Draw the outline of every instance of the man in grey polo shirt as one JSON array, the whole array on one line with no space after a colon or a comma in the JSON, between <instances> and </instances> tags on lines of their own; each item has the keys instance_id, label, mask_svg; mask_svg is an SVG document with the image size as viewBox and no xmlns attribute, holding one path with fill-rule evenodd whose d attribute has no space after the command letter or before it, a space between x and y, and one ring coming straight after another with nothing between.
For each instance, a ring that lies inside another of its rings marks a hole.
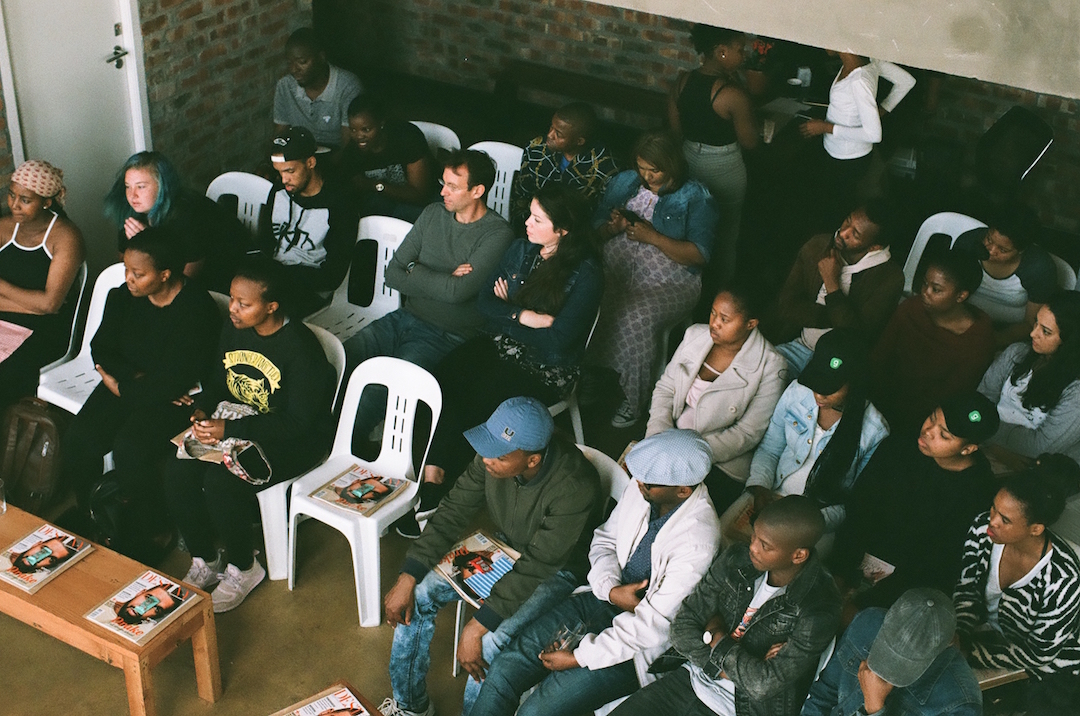
<instances>
[{"instance_id":1,"label":"man in grey polo shirt","mask_svg":"<svg viewBox=\"0 0 1080 716\"><path fill-rule=\"evenodd\" d=\"M280 135L288 126L301 126L311 131L319 144L331 148L343 147L349 140L347 108L351 101L362 92L362 84L353 73L330 64L312 28L300 28L291 35L285 45L289 72L278 81L275 91L273 117L276 135Z\"/></svg>"}]
</instances>

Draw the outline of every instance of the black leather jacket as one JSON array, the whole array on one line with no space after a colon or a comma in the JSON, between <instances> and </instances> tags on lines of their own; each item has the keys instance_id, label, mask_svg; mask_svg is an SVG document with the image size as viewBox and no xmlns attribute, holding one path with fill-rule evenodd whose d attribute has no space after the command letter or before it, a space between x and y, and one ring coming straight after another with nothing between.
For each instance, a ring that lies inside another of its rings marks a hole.
<instances>
[{"instance_id":1,"label":"black leather jacket","mask_svg":"<svg viewBox=\"0 0 1080 716\"><path fill-rule=\"evenodd\" d=\"M782 716L799 714L820 656L838 631L841 606L841 599L830 575L813 554L784 592L765 602L757 612L739 641L732 639L729 634L741 620L753 597L755 580L761 575L752 565L747 544L735 544L721 553L680 609L671 627L671 637L674 648L708 676L716 678L722 670L735 683L736 716ZM708 622L716 615L720 616L725 637L713 648L703 643L702 635ZM777 656L766 661L763 656L776 643L785 643Z\"/></svg>"}]
</instances>

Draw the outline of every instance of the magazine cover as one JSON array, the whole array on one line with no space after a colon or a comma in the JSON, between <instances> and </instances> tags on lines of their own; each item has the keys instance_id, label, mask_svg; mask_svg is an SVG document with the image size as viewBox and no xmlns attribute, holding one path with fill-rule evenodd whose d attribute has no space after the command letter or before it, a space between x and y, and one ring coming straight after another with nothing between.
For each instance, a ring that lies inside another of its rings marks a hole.
<instances>
[{"instance_id":1,"label":"magazine cover","mask_svg":"<svg viewBox=\"0 0 1080 716\"><path fill-rule=\"evenodd\" d=\"M276 712L271 716L370 716L369 710L365 709L358 698L349 687L337 684L296 705L289 707L285 710Z\"/></svg>"},{"instance_id":2,"label":"magazine cover","mask_svg":"<svg viewBox=\"0 0 1080 716\"><path fill-rule=\"evenodd\" d=\"M138 644L143 644L164 626L200 599L193 590L153 571L146 571L137 579L87 614L86 618L123 637Z\"/></svg>"},{"instance_id":3,"label":"magazine cover","mask_svg":"<svg viewBox=\"0 0 1080 716\"><path fill-rule=\"evenodd\" d=\"M485 535L481 532L476 532L460 542L435 566L435 570L449 582L464 600L478 609L490 594L495 583L512 569L520 554L503 544Z\"/></svg>"},{"instance_id":4,"label":"magazine cover","mask_svg":"<svg viewBox=\"0 0 1080 716\"><path fill-rule=\"evenodd\" d=\"M32 594L93 550L93 545L87 540L67 533L49 524L44 524L0 553L0 579Z\"/></svg>"},{"instance_id":5,"label":"magazine cover","mask_svg":"<svg viewBox=\"0 0 1080 716\"><path fill-rule=\"evenodd\" d=\"M407 486L408 480L404 479L378 476L360 465L353 466L310 494L310 496L366 516L373 513L392 497Z\"/></svg>"}]
</instances>

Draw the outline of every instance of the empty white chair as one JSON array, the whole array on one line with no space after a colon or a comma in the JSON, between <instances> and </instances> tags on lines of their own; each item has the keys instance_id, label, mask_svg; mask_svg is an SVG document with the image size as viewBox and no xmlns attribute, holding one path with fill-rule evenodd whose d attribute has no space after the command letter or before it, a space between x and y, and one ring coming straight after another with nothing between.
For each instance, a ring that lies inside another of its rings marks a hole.
<instances>
[{"instance_id":1,"label":"empty white chair","mask_svg":"<svg viewBox=\"0 0 1080 716\"><path fill-rule=\"evenodd\" d=\"M418 127L424 135L430 150L434 155L439 150L453 151L461 148L461 143L456 133L446 126L431 122L414 120L410 122Z\"/></svg>"},{"instance_id":2,"label":"empty white chair","mask_svg":"<svg viewBox=\"0 0 1080 716\"><path fill-rule=\"evenodd\" d=\"M39 372L39 376L56 367L74 358L79 348L79 343L77 342L81 310L86 297L85 291L88 275L88 267L85 260L78 269L73 286L77 291L76 301L73 313L68 347L64 355L41 368Z\"/></svg>"},{"instance_id":3,"label":"empty white chair","mask_svg":"<svg viewBox=\"0 0 1080 716\"><path fill-rule=\"evenodd\" d=\"M580 445L585 442L578 398L578 382L574 386L568 398L548 407L550 415L554 417L569 408L576 443ZM586 341L585 348L589 346L599 318L599 308Z\"/></svg>"},{"instance_id":4,"label":"empty white chair","mask_svg":"<svg viewBox=\"0 0 1080 716\"><path fill-rule=\"evenodd\" d=\"M293 478L278 483L257 493L262 526L268 575L271 580L282 580L288 576L288 490L297 478ZM346 365L345 351L340 341L328 331L318 326L307 324L321 344L327 359L335 371L335 389L331 406L336 403Z\"/></svg>"},{"instance_id":5,"label":"empty white chair","mask_svg":"<svg viewBox=\"0 0 1080 716\"><path fill-rule=\"evenodd\" d=\"M487 206L501 215L506 220L510 221L510 199L512 183L521 165L524 149L520 147L506 143L494 141L484 141L472 145L469 149L485 152L492 158L496 165L496 179L488 193Z\"/></svg>"},{"instance_id":6,"label":"empty white chair","mask_svg":"<svg viewBox=\"0 0 1080 716\"><path fill-rule=\"evenodd\" d=\"M90 394L101 380L100 374L95 370L90 348L91 341L100 325L108 292L125 283L125 267L121 262L103 270L96 279L89 306L81 349L73 359L50 368L40 375L37 396L41 399L76 415Z\"/></svg>"},{"instance_id":7,"label":"empty white chair","mask_svg":"<svg viewBox=\"0 0 1080 716\"><path fill-rule=\"evenodd\" d=\"M360 306L349 302L349 288L352 271L351 265L342 283L335 291L329 305L308 316L306 322L325 328L343 342L355 335L368 324L400 307L400 294L385 285L385 270L398 246L412 227L410 223L394 218L382 216L370 216L360 219L357 242L373 239L377 244L378 254L376 260L373 297L369 306Z\"/></svg>"},{"instance_id":8,"label":"empty white chair","mask_svg":"<svg viewBox=\"0 0 1080 716\"><path fill-rule=\"evenodd\" d=\"M928 217L920 227L910 250L904 266L905 283L903 291L905 296L911 295L913 283L920 259L931 236L935 234L945 234L951 237L950 246L962 234L973 229L985 227L986 224L968 216L954 212L941 212Z\"/></svg>"},{"instance_id":9,"label":"empty white chair","mask_svg":"<svg viewBox=\"0 0 1080 716\"><path fill-rule=\"evenodd\" d=\"M223 194L237 197L237 218L253 233L257 233L260 215L268 199L273 183L256 175L244 172L232 171L220 175L211 182L206 191L206 196L216 203Z\"/></svg>"},{"instance_id":10,"label":"empty white chair","mask_svg":"<svg viewBox=\"0 0 1080 716\"><path fill-rule=\"evenodd\" d=\"M311 517L340 531L348 539L352 552L360 626L371 627L380 624L380 540L391 524L413 508L418 498L418 475L422 469L442 407L442 395L438 383L430 373L409 362L391 357L375 357L361 363L350 376L331 453L327 461L298 479L292 486L290 514L288 586L291 590L295 584L297 527L302 518ZM410 483L403 492L387 501L373 515L365 516L311 497L311 493L354 465L361 465L377 475L408 479ZM380 453L374 462L365 461L352 454L352 440L355 417L364 388L370 384L386 385L388 391L387 410ZM412 448L416 409L419 402L427 403L432 415L431 424L420 466L413 466Z\"/></svg>"},{"instance_id":11,"label":"empty white chair","mask_svg":"<svg viewBox=\"0 0 1080 716\"><path fill-rule=\"evenodd\" d=\"M1077 273L1064 259L1056 255L1051 254L1057 270L1057 281L1059 289L1070 290L1075 290L1077 283Z\"/></svg>"}]
</instances>

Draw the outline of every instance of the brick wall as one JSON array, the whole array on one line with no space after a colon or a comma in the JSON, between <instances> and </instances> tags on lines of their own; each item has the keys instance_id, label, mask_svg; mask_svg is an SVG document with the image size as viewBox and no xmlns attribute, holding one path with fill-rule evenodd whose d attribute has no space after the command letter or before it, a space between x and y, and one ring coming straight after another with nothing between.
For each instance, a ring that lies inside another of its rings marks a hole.
<instances>
[{"instance_id":1,"label":"brick wall","mask_svg":"<svg viewBox=\"0 0 1080 716\"><path fill-rule=\"evenodd\" d=\"M310 12L297 0L142 0L139 5L145 51L145 65L153 146L173 159L189 187L203 187L214 177L226 170L251 168L259 158L272 131L271 116L274 83L284 73L284 43L291 31L310 22Z\"/></svg>"},{"instance_id":2,"label":"brick wall","mask_svg":"<svg viewBox=\"0 0 1080 716\"><path fill-rule=\"evenodd\" d=\"M361 54L370 71L383 67L423 77L485 90L492 89L494 76L507 59L524 59L568 70L610 77L614 82L665 91L680 69L696 66L697 60L688 40L689 22L577 0L371 0L373 23L354 28L354 36L365 49ZM957 77L943 78L938 109L926 124L926 135L961 141L970 160L977 137L1013 104L1020 104L1042 115L1055 129L1056 143L1030 178L1029 196L1045 225L1069 231L1080 231L1080 134L1077 122L1078 101Z\"/></svg>"}]
</instances>

